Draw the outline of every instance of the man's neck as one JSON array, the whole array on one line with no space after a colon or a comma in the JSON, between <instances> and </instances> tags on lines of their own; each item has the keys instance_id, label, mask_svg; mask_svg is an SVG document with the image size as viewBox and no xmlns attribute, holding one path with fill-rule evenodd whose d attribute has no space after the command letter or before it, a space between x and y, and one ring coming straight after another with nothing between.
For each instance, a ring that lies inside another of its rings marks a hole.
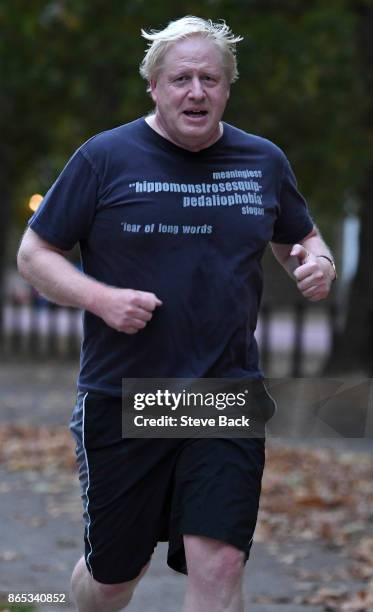
<instances>
[{"instance_id":1,"label":"man's neck","mask_svg":"<svg viewBox=\"0 0 373 612\"><path fill-rule=\"evenodd\" d=\"M153 113L144 118L145 120L150 127L160 135L174 144L189 151L193 152L197 152L214 144L218 140L222 137L224 129L222 122L219 122L219 130L218 134L216 138L213 142L209 142L207 146L200 145L196 146L185 144L185 143L182 144L172 139L163 129L159 122L155 113Z\"/></svg>"}]
</instances>

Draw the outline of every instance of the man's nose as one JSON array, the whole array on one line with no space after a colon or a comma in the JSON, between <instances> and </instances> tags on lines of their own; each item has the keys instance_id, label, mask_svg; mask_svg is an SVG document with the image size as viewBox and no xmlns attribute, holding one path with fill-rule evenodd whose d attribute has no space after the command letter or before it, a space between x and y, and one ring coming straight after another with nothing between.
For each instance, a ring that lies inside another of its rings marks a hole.
<instances>
[{"instance_id":1,"label":"man's nose","mask_svg":"<svg viewBox=\"0 0 373 612\"><path fill-rule=\"evenodd\" d=\"M203 98L205 96L205 92L201 81L198 77L194 77L191 82L190 92L190 96L194 98L199 99Z\"/></svg>"}]
</instances>

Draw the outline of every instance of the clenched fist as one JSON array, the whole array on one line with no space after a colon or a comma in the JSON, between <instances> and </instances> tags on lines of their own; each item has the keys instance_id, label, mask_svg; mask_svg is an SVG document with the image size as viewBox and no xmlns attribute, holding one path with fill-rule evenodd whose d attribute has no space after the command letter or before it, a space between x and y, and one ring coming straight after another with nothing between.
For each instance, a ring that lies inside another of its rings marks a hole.
<instances>
[{"instance_id":1,"label":"clenched fist","mask_svg":"<svg viewBox=\"0 0 373 612\"><path fill-rule=\"evenodd\" d=\"M136 290L115 288L116 287L103 287L96 305L93 312L103 319L107 325L118 331L130 334L134 334L143 329L152 318L155 308L161 306L162 302L153 293Z\"/></svg>"},{"instance_id":2,"label":"clenched fist","mask_svg":"<svg viewBox=\"0 0 373 612\"><path fill-rule=\"evenodd\" d=\"M319 257L310 253L300 244L295 244L292 249L290 255L298 258L299 266L294 270L293 274L296 280L298 288L302 295L312 301L318 301L327 297L330 291L331 285L335 276L331 264L324 258Z\"/></svg>"}]
</instances>

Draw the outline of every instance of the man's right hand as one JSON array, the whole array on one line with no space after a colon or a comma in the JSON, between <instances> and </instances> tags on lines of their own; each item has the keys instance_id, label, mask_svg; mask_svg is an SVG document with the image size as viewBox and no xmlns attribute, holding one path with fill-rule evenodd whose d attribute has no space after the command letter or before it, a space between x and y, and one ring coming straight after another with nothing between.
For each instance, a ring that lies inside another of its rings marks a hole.
<instances>
[{"instance_id":1,"label":"man's right hand","mask_svg":"<svg viewBox=\"0 0 373 612\"><path fill-rule=\"evenodd\" d=\"M129 289L123 289L112 287L104 287L96 297L96 302L91 311L103 319L107 325L118 331L130 334L134 334L143 329L152 318L155 308L161 306L162 302L152 293Z\"/></svg>"},{"instance_id":2,"label":"man's right hand","mask_svg":"<svg viewBox=\"0 0 373 612\"><path fill-rule=\"evenodd\" d=\"M123 289L107 285L87 275L76 268L71 262L66 259L66 253L43 239L29 227L23 237L18 254L17 261L21 275L43 295L56 304L87 310L104 320L106 324L118 331L130 334L134 334L145 327L152 317L155 308L161 306L161 302L154 293L128 289Z\"/></svg>"}]
</instances>

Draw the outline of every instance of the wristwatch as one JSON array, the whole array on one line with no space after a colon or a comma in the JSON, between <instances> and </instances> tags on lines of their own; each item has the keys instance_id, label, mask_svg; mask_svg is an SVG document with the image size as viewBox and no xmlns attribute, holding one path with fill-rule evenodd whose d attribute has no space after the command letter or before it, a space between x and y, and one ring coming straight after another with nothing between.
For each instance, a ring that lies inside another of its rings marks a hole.
<instances>
[{"instance_id":1,"label":"wristwatch","mask_svg":"<svg viewBox=\"0 0 373 612\"><path fill-rule=\"evenodd\" d=\"M334 271L335 276L334 277L332 280L335 281L337 278L337 273L335 264L333 260L333 259L328 256L324 255L316 255L316 257L324 258L328 260L330 263Z\"/></svg>"}]
</instances>

